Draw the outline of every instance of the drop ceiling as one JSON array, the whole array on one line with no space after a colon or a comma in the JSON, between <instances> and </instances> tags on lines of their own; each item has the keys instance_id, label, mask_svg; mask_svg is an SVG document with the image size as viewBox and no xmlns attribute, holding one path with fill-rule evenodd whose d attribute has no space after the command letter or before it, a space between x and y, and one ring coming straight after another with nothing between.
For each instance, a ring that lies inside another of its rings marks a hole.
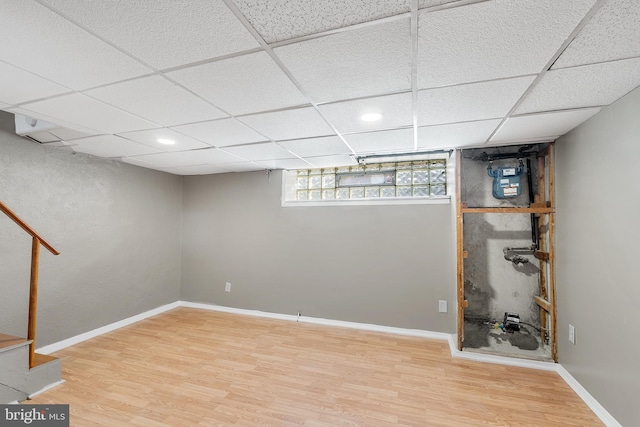
<instances>
[{"instance_id":1,"label":"drop ceiling","mask_svg":"<svg viewBox=\"0 0 640 427\"><path fill-rule=\"evenodd\" d=\"M120 160L130 164L182 175L353 165L353 155L405 152L552 141L640 85L640 3L636 0L235 0L23 0L3 2L0 25L0 109L55 124L55 129L31 134L46 146ZM370 123L360 120L364 113L380 113L381 119ZM173 145L161 144L159 140L173 140Z\"/></svg>"}]
</instances>

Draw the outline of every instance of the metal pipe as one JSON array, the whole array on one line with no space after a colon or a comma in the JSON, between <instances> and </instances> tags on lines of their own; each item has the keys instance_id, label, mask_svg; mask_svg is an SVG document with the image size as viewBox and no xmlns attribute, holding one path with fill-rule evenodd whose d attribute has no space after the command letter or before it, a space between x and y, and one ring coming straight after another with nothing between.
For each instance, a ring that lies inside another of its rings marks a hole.
<instances>
[{"instance_id":1,"label":"metal pipe","mask_svg":"<svg viewBox=\"0 0 640 427\"><path fill-rule=\"evenodd\" d=\"M531 222L531 235L533 247L538 248L538 238L539 240L538 231L538 217L533 213L530 214ZM532 179L531 167L531 163L530 158L526 158L527 172L527 176L528 190L530 206L535 201L534 197Z\"/></svg>"}]
</instances>

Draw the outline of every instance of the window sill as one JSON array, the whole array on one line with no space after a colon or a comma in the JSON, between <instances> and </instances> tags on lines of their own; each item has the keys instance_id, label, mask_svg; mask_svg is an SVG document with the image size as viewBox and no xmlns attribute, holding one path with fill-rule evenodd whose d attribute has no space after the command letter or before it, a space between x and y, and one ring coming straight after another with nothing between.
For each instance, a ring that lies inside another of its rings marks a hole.
<instances>
[{"instance_id":1,"label":"window sill","mask_svg":"<svg viewBox=\"0 0 640 427\"><path fill-rule=\"evenodd\" d=\"M296 207L339 206L359 206L382 205L416 205L439 204L450 204L450 196L438 196L440 197L428 198L405 198L383 199L360 199L338 200L327 200L287 201L282 201L282 207Z\"/></svg>"}]
</instances>

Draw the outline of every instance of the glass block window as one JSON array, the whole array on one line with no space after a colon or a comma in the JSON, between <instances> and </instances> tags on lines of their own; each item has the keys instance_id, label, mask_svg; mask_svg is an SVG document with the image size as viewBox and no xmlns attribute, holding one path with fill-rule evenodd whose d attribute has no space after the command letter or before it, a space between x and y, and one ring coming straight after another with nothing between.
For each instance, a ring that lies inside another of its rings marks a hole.
<instances>
[{"instance_id":1,"label":"glass block window","mask_svg":"<svg viewBox=\"0 0 640 427\"><path fill-rule=\"evenodd\" d=\"M296 200L338 200L371 199L426 198L433 198L447 195L446 159L442 159L432 160L362 165L333 168L298 170L296 174Z\"/></svg>"}]
</instances>

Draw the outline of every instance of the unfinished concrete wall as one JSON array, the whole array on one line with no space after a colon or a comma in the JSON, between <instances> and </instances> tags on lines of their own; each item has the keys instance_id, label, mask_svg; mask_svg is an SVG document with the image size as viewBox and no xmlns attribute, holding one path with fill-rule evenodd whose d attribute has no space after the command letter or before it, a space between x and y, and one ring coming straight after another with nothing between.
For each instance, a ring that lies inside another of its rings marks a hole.
<instances>
[{"instance_id":1,"label":"unfinished concrete wall","mask_svg":"<svg viewBox=\"0 0 640 427\"><path fill-rule=\"evenodd\" d=\"M469 253L464 263L465 279L465 297L469 302L469 307L465 311L465 317L502 321L505 312L517 313L523 321L534 324L539 324L539 310L532 297L538 294L538 263L533 256L524 256L531 261L520 266L505 260L503 251L504 247L530 247L532 243L530 215L526 214L464 214L464 249ZM499 149L464 150L462 161L462 202L466 201L469 207L481 207L528 206L529 200L526 173L521 176L521 196L505 199L495 199L492 194L492 178L487 175L488 162L471 158L483 152L494 154L507 152L512 153L517 151L518 147L507 147ZM506 159L493 161L493 168L517 166L519 162L515 159ZM533 181L536 182L536 163L535 156L532 160Z\"/></svg>"},{"instance_id":2,"label":"unfinished concrete wall","mask_svg":"<svg viewBox=\"0 0 640 427\"><path fill-rule=\"evenodd\" d=\"M0 199L62 253L57 258L42 248L41 252L37 347L50 344L180 299L180 243L181 177L144 169L114 161L48 148L15 135L13 115L0 111ZM6 217L0 213L0 332L26 337L28 307L31 237Z\"/></svg>"}]
</instances>

